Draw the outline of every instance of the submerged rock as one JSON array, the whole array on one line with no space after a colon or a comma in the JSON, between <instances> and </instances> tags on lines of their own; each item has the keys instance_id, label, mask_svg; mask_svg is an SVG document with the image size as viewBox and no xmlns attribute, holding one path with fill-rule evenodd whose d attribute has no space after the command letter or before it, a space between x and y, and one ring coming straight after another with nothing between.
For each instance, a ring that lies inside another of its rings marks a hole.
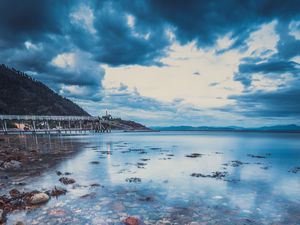
<instances>
[{"instance_id":1,"label":"submerged rock","mask_svg":"<svg viewBox=\"0 0 300 225\"><path fill-rule=\"evenodd\" d=\"M19 221L14 225L24 225L24 223L20 221Z\"/></svg>"},{"instance_id":2,"label":"submerged rock","mask_svg":"<svg viewBox=\"0 0 300 225\"><path fill-rule=\"evenodd\" d=\"M147 202L154 201L154 198L152 196L149 196L145 197L139 198L140 201L146 201Z\"/></svg>"},{"instance_id":3,"label":"submerged rock","mask_svg":"<svg viewBox=\"0 0 300 225\"><path fill-rule=\"evenodd\" d=\"M215 171L217 172L212 172L212 174L210 175L206 175L199 173L192 173L191 175L192 177L196 177L211 178L221 179L224 178L227 174L227 172L223 172Z\"/></svg>"},{"instance_id":4,"label":"submerged rock","mask_svg":"<svg viewBox=\"0 0 300 225\"><path fill-rule=\"evenodd\" d=\"M13 198L17 198L21 195L20 191L17 190L17 189L13 189L9 191L10 196Z\"/></svg>"},{"instance_id":5,"label":"submerged rock","mask_svg":"<svg viewBox=\"0 0 300 225\"><path fill-rule=\"evenodd\" d=\"M55 196L56 197L61 195L65 195L67 191L67 190L61 187L54 187L54 189L49 192L50 196Z\"/></svg>"},{"instance_id":6,"label":"submerged rock","mask_svg":"<svg viewBox=\"0 0 300 225\"><path fill-rule=\"evenodd\" d=\"M129 216L131 217L128 217L124 220L122 221L127 225L137 225L141 224L139 219L135 217Z\"/></svg>"},{"instance_id":7,"label":"submerged rock","mask_svg":"<svg viewBox=\"0 0 300 225\"><path fill-rule=\"evenodd\" d=\"M76 181L74 179L65 177L61 177L59 180L60 182L66 185L75 183Z\"/></svg>"},{"instance_id":8,"label":"submerged rock","mask_svg":"<svg viewBox=\"0 0 300 225\"><path fill-rule=\"evenodd\" d=\"M56 171L56 174L59 176L63 175L62 174L62 172L58 171Z\"/></svg>"},{"instance_id":9,"label":"submerged rock","mask_svg":"<svg viewBox=\"0 0 300 225\"><path fill-rule=\"evenodd\" d=\"M238 161L240 160L234 160L230 162L232 167L237 167L245 164L249 164L249 163Z\"/></svg>"},{"instance_id":10,"label":"submerged rock","mask_svg":"<svg viewBox=\"0 0 300 225\"><path fill-rule=\"evenodd\" d=\"M151 159L147 158L142 158L139 160L144 161L149 161Z\"/></svg>"},{"instance_id":11,"label":"submerged rock","mask_svg":"<svg viewBox=\"0 0 300 225\"><path fill-rule=\"evenodd\" d=\"M141 178L133 177L131 178L126 178L126 180L124 181L131 183L140 183L141 182Z\"/></svg>"},{"instance_id":12,"label":"submerged rock","mask_svg":"<svg viewBox=\"0 0 300 225\"><path fill-rule=\"evenodd\" d=\"M37 193L35 194L31 197L30 202L32 204L41 204L47 202L50 198L47 194L43 193Z\"/></svg>"},{"instance_id":13,"label":"submerged rock","mask_svg":"<svg viewBox=\"0 0 300 225\"><path fill-rule=\"evenodd\" d=\"M6 214L4 210L0 209L0 224L5 223L6 219Z\"/></svg>"},{"instance_id":14,"label":"submerged rock","mask_svg":"<svg viewBox=\"0 0 300 225\"><path fill-rule=\"evenodd\" d=\"M300 167L295 167L290 170L287 172L296 173L300 172Z\"/></svg>"},{"instance_id":15,"label":"submerged rock","mask_svg":"<svg viewBox=\"0 0 300 225\"><path fill-rule=\"evenodd\" d=\"M257 158L266 158L266 156L255 155L251 154L247 154L248 157Z\"/></svg>"},{"instance_id":16,"label":"submerged rock","mask_svg":"<svg viewBox=\"0 0 300 225\"><path fill-rule=\"evenodd\" d=\"M191 158L196 158L204 156L202 155L204 154L196 153L191 153L193 154L186 155L184 156Z\"/></svg>"},{"instance_id":17,"label":"submerged rock","mask_svg":"<svg viewBox=\"0 0 300 225\"><path fill-rule=\"evenodd\" d=\"M93 187L101 187L101 185L97 183L94 183L89 186Z\"/></svg>"},{"instance_id":18,"label":"submerged rock","mask_svg":"<svg viewBox=\"0 0 300 225\"><path fill-rule=\"evenodd\" d=\"M12 161L5 162L2 164L2 168L6 170L17 170L21 168L22 167L22 163L20 161L14 160L10 160Z\"/></svg>"},{"instance_id":19,"label":"submerged rock","mask_svg":"<svg viewBox=\"0 0 300 225\"><path fill-rule=\"evenodd\" d=\"M93 192L80 196L80 198L91 198L92 199L96 197L97 193L96 192Z\"/></svg>"}]
</instances>

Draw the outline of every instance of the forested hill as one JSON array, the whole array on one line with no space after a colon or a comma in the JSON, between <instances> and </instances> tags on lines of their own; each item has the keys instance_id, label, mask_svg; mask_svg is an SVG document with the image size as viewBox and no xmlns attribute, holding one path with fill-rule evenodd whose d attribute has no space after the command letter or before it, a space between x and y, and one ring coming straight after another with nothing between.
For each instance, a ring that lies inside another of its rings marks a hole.
<instances>
[{"instance_id":1,"label":"forested hill","mask_svg":"<svg viewBox=\"0 0 300 225\"><path fill-rule=\"evenodd\" d=\"M71 101L59 95L53 91L41 82L35 80L29 76L12 68L10 68L2 64L0 67L0 114L33 115L64 115L85 116L90 115L80 107Z\"/></svg>"}]
</instances>

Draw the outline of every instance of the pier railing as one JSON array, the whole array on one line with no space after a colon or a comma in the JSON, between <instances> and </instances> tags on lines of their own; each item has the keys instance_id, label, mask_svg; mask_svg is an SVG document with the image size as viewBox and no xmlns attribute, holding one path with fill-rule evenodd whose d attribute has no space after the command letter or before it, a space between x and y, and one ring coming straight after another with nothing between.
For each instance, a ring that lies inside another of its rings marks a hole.
<instances>
[{"instance_id":1,"label":"pier railing","mask_svg":"<svg viewBox=\"0 0 300 225\"><path fill-rule=\"evenodd\" d=\"M58 116L40 115L0 115L0 120L23 120L48 121L89 121L94 121L99 120L99 117L87 116Z\"/></svg>"},{"instance_id":2,"label":"pier railing","mask_svg":"<svg viewBox=\"0 0 300 225\"><path fill-rule=\"evenodd\" d=\"M0 132L5 134L18 132L35 133L41 132L50 133L58 132L59 133L63 132L82 131L107 132L111 132L111 125L112 121L106 117L84 116L60 116L38 115L0 115L0 120L3 129ZM24 125L24 129L18 128L9 128L8 123L22 124Z\"/></svg>"}]
</instances>

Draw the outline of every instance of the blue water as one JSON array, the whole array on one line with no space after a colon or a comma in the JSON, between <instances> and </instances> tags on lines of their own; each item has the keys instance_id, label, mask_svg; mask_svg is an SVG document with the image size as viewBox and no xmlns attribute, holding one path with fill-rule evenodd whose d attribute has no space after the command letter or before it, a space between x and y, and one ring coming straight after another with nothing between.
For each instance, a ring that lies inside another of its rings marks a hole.
<instances>
[{"instance_id":1,"label":"blue water","mask_svg":"<svg viewBox=\"0 0 300 225\"><path fill-rule=\"evenodd\" d=\"M17 221L22 221L26 224L122 224L122 220L129 216L136 216L145 224L283 224L300 224L300 173L294 173L289 170L300 166L300 134L228 132L192 132L119 133L45 137L37 137L36 144L40 141L48 140L51 152L51 142L59 142L62 146L67 142L80 148L76 154L43 172L41 176L30 178L31 182L24 187L25 190L37 189L42 190L48 190L56 186L63 186L68 190L67 194L57 199L53 198L45 205L33 210L16 212L8 216L8 224L13 224ZM57 171L73 173L68 176L76 180L76 184L64 186L58 180ZM207 177L195 177L190 175L195 173L207 176L217 171L222 173L226 176L221 178ZM194 153L203 154L197 158L187 157ZM93 183L101 184L99 187L91 187ZM100 164L93 164L92 161L98 161Z\"/></svg>"}]
</instances>

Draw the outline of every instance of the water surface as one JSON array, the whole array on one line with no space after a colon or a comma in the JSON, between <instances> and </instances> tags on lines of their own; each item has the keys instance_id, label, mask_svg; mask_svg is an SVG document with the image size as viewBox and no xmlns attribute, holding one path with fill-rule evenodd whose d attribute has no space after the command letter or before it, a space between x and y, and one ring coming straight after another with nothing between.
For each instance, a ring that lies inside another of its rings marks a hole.
<instances>
[{"instance_id":1,"label":"water surface","mask_svg":"<svg viewBox=\"0 0 300 225\"><path fill-rule=\"evenodd\" d=\"M294 173L289 170L300 166L300 134L228 132L193 132L121 133L59 136L38 136L35 143L28 136L26 144L36 144L49 141L46 150L51 152L51 143L59 141L63 147L65 142L80 146L80 150L70 158L64 160L57 165L44 172L38 177L32 177L24 189L30 190L34 189L47 190L55 186L63 186L58 180L57 171L73 173L68 176L76 180L76 184L65 186L69 193L56 199L52 198L45 206L29 211L16 212L8 216L8 224L12 224L17 221L22 221L27 224L122 224L122 220L128 216L136 216L146 224L299 224L300 218L300 173ZM191 174L200 174L206 176L212 176L214 172L220 172L225 175L219 179L212 177L191 176Z\"/></svg>"}]
</instances>

